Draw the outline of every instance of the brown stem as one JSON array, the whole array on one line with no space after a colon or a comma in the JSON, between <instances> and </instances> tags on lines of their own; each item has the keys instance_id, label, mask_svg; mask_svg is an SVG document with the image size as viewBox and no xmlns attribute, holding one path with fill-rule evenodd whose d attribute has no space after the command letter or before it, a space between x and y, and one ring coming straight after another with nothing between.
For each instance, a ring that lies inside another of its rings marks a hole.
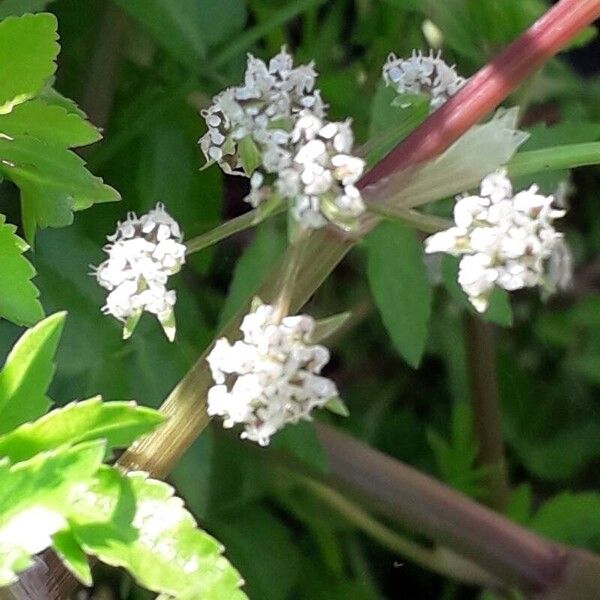
<instances>
[{"instance_id":1,"label":"brown stem","mask_svg":"<svg viewBox=\"0 0 600 600\"><path fill-rule=\"evenodd\" d=\"M317 424L317 434L326 452L330 471L341 483L370 502L376 510L451 549L482 567L508 586L514 586L528 594L539 594L536 598L568 600L592 600L600 587L600 558L579 550L561 546L543 538L469 499L429 477L326 425Z\"/></svg>"},{"instance_id":2,"label":"brown stem","mask_svg":"<svg viewBox=\"0 0 600 600\"><path fill-rule=\"evenodd\" d=\"M509 488L502 431L502 416L496 368L495 342L491 325L469 314L465 318L464 328L467 353L467 361L470 384L470 398L474 419L474 431L478 446L478 463L487 469L485 480L489 491L489 504L501 512L507 504Z\"/></svg>"}]
</instances>

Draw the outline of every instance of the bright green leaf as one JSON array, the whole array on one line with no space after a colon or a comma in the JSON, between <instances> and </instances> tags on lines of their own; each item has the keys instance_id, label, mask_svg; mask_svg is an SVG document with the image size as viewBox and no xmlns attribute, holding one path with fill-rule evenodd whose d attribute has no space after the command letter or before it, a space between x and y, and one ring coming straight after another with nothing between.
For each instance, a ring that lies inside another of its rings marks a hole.
<instances>
[{"instance_id":1,"label":"bright green leaf","mask_svg":"<svg viewBox=\"0 0 600 600\"><path fill-rule=\"evenodd\" d=\"M52 379L55 369L53 360L65 321L66 313L57 313L47 318L26 332L15 345L10 353L0 374L0 433L4 433L26 422L31 421L46 413L50 403L46 393Z\"/></svg>"},{"instance_id":2,"label":"bright green leaf","mask_svg":"<svg viewBox=\"0 0 600 600\"><path fill-rule=\"evenodd\" d=\"M181 598L210 598L216 600L241 600L246 596L239 588L241 584L240 576L222 555L223 548L219 542L198 528L191 514L183 507L183 503L173 495L173 488L165 483L150 479L144 473L134 473L124 476L112 469L106 467L99 472L98 485L75 501L71 515L71 525L73 533L86 552L95 555L105 563L126 568L141 585L155 592L168 594ZM127 511L123 511L123 503L130 508L132 497L135 503L135 513L132 521L133 527L126 526ZM115 523L115 511L120 521Z\"/></svg>"},{"instance_id":3,"label":"bright green leaf","mask_svg":"<svg viewBox=\"0 0 600 600\"><path fill-rule=\"evenodd\" d=\"M13 106L35 96L44 86L46 82L53 74L56 68L55 60L59 51L56 18L50 14L39 14L20 17L9 17L0 23L0 63L3 67L0 71L0 113L8 112Z\"/></svg>"},{"instance_id":4,"label":"bright green leaf","mask_svg":"<svg viewBox=\"0 0 600 600\"><path fill-rule=\"evenodd\" d=\"M32 459L10 467L8 461L0 464L0 559L0 586L9 584L16 579L16 573L30 565L29 557L47 548L51 543L51 536L66 528L71 497L90 481L100 466L105 451L102 442L94 442L71 448L63 448L38 455Z\"/></svg>"},{"instance_id":5,"label":"bright green leaf","mask_svg":"<svg viewBox=\"0 0 600 600\"><path fill-rule=\"evenodd\" d=\"M142 435L148 433L164 421L164 417L155 410L137 405L132 402L102 402L99 396L82 402L75 402L51 412L32 423L27 423L0 437L0 457L7 457L13 463L29 459L37 453L57 448L63 445L74 444L97 439L106 440L108 450L126 446Z\"/></svg>"},{"instance_id":6,"label":"bright green leaf","mask_svg":"<svg viewBox=\"0 0 600 600\"><path fill-rule=\"evenodd\" d=\"M5 217L0 214L0 286L2 290L0 297L0 316L5 318L19 325L32 325L44 316L44 311L38 299L39 291L31 280L36 272L32 265L22 254L30 247L24 241L15 234L16 226L5 223Z\"/></svg>"},{"instance_id":7,"label":"bright green leaf","mask_svg":"<svg viewBox=\"0 0 600 600\"><path fill-rule=\"evenodd\" d=\"M398 352L415 368L419 365L425 346L431 309L432 295L423 258L422 246L412 230L398 223L384 222L367 236L368 263L368 276L372 294L385 326Z\"/></svg>"},{"instance_id":8,"label":"bright green leaf","mask_svg":"<svg viewBox=\"0 0 600 600\"><path fill-rule=\"evenodd\" d=\"M85 553L72 533L68 530L63 530L56 533L52 538L52 547L68 570L72 572L74 576L86 586L92 586L92 576L89 564Z\"/></svg>"},{"instance_id":9,"label":"bright green leaf","mask_svg":"<svg viewBox=\"0 0 600 600\"><path fill-rule=\"evenodd\" d=\"M105 184L86 170L84 161L74 153L56 144L51 144L27 135L22 135L11 139L0 138L0 172L17 184L21 190L23 225L27 240L32 241L37 227L60 227L70 225L73 220L73 211L85 210L95 203L107 202L121 200L118 192Z\"/></svg>"},{"instance_id":10,"label":"bright green leaf","mask_svg":"<svg viewBox=\"0 0 600 600\"><path fill-rule=\"evenodd\" d=\"M39 99L35 99L16 106L9 114L0 115L0 132L13 137L24 135L29 135L49 143L53 143L65 148L72 148L91 144L102 138L98 130L78 114L56 104L49 104Z\"/></svg>"}]
</instances>

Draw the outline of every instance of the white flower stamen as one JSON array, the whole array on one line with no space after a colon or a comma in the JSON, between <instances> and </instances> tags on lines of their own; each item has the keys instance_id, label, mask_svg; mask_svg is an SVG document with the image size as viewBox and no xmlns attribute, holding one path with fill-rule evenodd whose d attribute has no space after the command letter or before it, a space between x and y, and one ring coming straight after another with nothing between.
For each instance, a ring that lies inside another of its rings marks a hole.
<instances>
[{"instance_id":1,"label":"white flower stamen","mask_svg":"<svg viewBox=\"0 0 600 600\"><path fill-rule=\"evenodd\" d=\"M182 234L178 223L166 212L163 204L158 203L154 209L139 218L133 213L129 213L126 220L118 225L115 234L106 237L110 243L104 248L109 258L97 267L95 274L99 284L110 292L102 309L102 313L112 315L126 324L124 331L125 339L130 336L139 316L145 311L156 315L168 338L173 341L175 334L174 306L176 301L176 292L166 288L168 277L178 272L185 261L185 246L182 242Z\"/></svg>"},{"instance_id":2,"label":"white flower stamen","mask_svg":"<svg viewBox=\"0 0 600 600\"><path fill-rule=\"evenodd\" d=\"M549 260L561 254L565 256L563 236L553 228L553 220L564 216L565 211L553 208L554 197L541 195L536 186L513 195L512 186L505 171L498 171L488 176L481 182L480 195L467 196L458 198L454 208L455 226L431 236L425 240L425 251L429 253L442 252L461 257L458 280L469 299L478 311L483 312L487 309L490 295L495 286L511 291L527 287L545 286L552 285L552 279L560 279L554 274L546 275Z\"/></svg>"},{"instance_id":3,"label":"white flower stamen","mask_svg":"<svg viewBox=\"0 0 600 600\"><path fill-rule=\"evenodd\" d=\"M420 51L413 50L411 57L406 59L397 56L391 52L383 68L383 77L386 85L394 87L398 94L426 94L430 99L430 108L432 112L440 107L466 83L466 79L458 75L454 66L449 65L442 60L440 51L435 55L432 50L427 56Z\"/></svg>"},{"instance_id":4,"label":"white flower stamen","mask_svg":"<svg viewBox=\"0 0 600 600\"><path fill-rule=\"evenodd\" d=\"M328 401L337 396L337 388L331 380L319 375L329 360L329 352L324 346L311 344L310 338L315 326L315 320L305 315L284 317L280 322L276 322L274 308L269 305L261 305L243 319L240 329L244 339L231 344L225 337L218 340L207 358L215 384L208 392L208 414L222 416L224 428L230 428L237 424L244 424L242 438L257 442L263 446L268 445L271 436L287 424L311 419L311 411L315 408L323 407Z\"/></svg>"}]
</instances>

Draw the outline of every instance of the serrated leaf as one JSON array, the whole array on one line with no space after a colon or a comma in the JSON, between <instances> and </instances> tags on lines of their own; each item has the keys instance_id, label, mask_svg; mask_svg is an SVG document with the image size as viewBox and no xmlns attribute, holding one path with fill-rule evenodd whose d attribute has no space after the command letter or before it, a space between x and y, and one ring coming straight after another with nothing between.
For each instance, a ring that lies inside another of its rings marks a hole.
<instances>
[{"instance_id":1,"label":"serrated leaf","mask_svg":"<svg viewBox=\"0 0 600 600\"><path fill-rule=\"evenodd\" d=\"M98 129L75 112L69 111L65 108L56 104L50 104L40 99L34 99L17 106L8 114L0 115L0 132L11 137L16 137L22 135L28 135L65 148L73 148L91 144L101 139L101 135Z\"/></svg>"},{"instance_id":2,"label":"serrated leaf","mask_svg":"<svg viewBox=\"0 0 600 600\"><path fill-rule=\"evenodd\" d=\"M30 460L11 467L7 461L0 464L0 586L12 583L16 578L16 572L26 568L29 563L28 557L40 552L51 545L51 536L66 528L71 496L91 480L101 463L105 451L102 442L93 442L70 448L63 448L38 455Z\"/></svg>"},{"instance_id":3,"label":"serrated leaf","mask_svg":"<svg viewBox=\"0 0 600 600\"><path fill-rule=\"evenodd\" d=\"M49 77L55 72L56 67L55 60L59 50L56 19L51 13L18 17L10 17L0 22L0 63L3 67L0 71L0 113L8 112L15 105L35 96L44 86Z\"/></svg>"},{"instance_id":4,"label":"serrated leaf","mask_svg":"<svg viewBox=\"0 0 600 600\"><path fill-rule=\"evenodd\" d=\"M50 316L26 332L13 347L0 374L0 433L4 433L26 422L34 420L47 412L50 402L46 394L55 370L54 357L64 324L66 313L62 312Z\"/></svg>"},{"instance_id":5,"label":"serrated leaf","mask_svg":"<svg viewBox=\"0 0 600 600\"><path fill-rule=\"evenodd\" d=\"M173 495L174 489L166 483L150 479L144 473L131 473L125 476L113 469L105 467L99 472L97 485L75 501L71 515L71 524L73 533L86 552L95 555L105 563L126 568L141 585L155 592L167 594L180 598L209 598L217 600L242 599L247 596L239 589L241 582L239 574L222 555L223 548L219 542L198 528L191 514L185 509L181 500ZM131 526L127 526L127 511L124 506L130 511L132 499L135 507ZM118 518L115 523L115 510Z\"/></svg>"},{"instance_id":6,"label":"serrated leaf","mask_svg":"<svg viewBox=\"0 0 600 600\"><path fill-rule=\"evenodd\" d=\"M23 254L29 247L24 241L15 234L16 227L6 223L4 215L0 215L0 287L2 291L0 295L0 316L19 325L32 325L44 316L44 311L38 299L39 291L31 280L36 274L35 269Z\"/></svg>"},{"instance_id":7,"label":"serrated leaf","mask_svg":"<svg viewBox=\"0 0 600 600\"><path fill-rule=\"evenodd\" d=\"M84 552L76 539L69 530L63 530L56 533L52 538L52 547L68 570L80 581L87 586L92 586L92 576L90 567L86 556Z\"/></svg>"},{"instance_id":8,"label":"serrated leaf","mask_svg":"<svg viewBox=\"0 0 600 600\"><path fill-rule=\"evenodd\" d=\"M374 300L385 326L396 349L410 365L416 368L420 362L425 346L431 309L432 295L423 258L423 250L413 231L398 223L384 222L367 236L368 266L368 278Z\"/></svg>"},{"instance_id":9,"label":"serrated leaf","mask_svg":"<svg viewBox=\"0 0 600 600\"><path fill-rule=\"evenodd\" d=\"M108 450L127 446L140 436L148 433L164 421L164 417L158 411L137 405L132 402L103 402L99 396L85 401L75 402L51 412L32 423L27 423L0 437L0 457L6 457L13 463L29 459L40 452L57 448L63 445L71 445L98 439L105 440Z\"/></svg>"},{"instance_id":10,"label":"serrated leaf","mask_svg":"<svg viewBox=\"0 0 600 600\"><path fill-rule=\"evenodd\" d=\"M29 135L21 135L13 138L4 138L0 136L0 172L17 184L21 191L23 222L26 239L31 242L34 237L36 227L63 227L71 224L73 220L73 212L89 208L92 204L121 200L118 192L87 171L84 161L74 153L57 144L45 142Z\"/></svg>"},{"instance_id":11,"label":"serrated leaf","mask_svg":"<svg viewBox=\"0 0 600 600\"><path fill-rule=\"evenodd\" d=\"M528 525L535 531L543 535L560 542L585 547L589 549L598 551L600 547L600 494L594 492L578 493L565 492L558 495L544 503L539 509Z\"/></svg>"}]
</instances>

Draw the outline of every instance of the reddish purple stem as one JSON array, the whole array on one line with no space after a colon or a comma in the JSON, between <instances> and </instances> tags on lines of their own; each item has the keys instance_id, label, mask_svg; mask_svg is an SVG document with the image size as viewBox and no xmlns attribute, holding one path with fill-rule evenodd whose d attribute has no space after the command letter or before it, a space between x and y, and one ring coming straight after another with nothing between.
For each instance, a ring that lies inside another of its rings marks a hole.
<instances>
[{"instance_id":1,"label":"reddish purple stem","mask_svg":"<svg viewBox=\"0 0 600 600\"><path fill-rule=\"evenodd\" d=\"M431 115L426 121L368 172L359 183L360 189L376 184L395 172L421 164L439 155L444 151L471 127L496 107L531 74L553 56L588 25L600 17L600 0L562 0L538 20L522 35L473 76L463 88L441 108Z\"/></svg>"}]
</instances>

